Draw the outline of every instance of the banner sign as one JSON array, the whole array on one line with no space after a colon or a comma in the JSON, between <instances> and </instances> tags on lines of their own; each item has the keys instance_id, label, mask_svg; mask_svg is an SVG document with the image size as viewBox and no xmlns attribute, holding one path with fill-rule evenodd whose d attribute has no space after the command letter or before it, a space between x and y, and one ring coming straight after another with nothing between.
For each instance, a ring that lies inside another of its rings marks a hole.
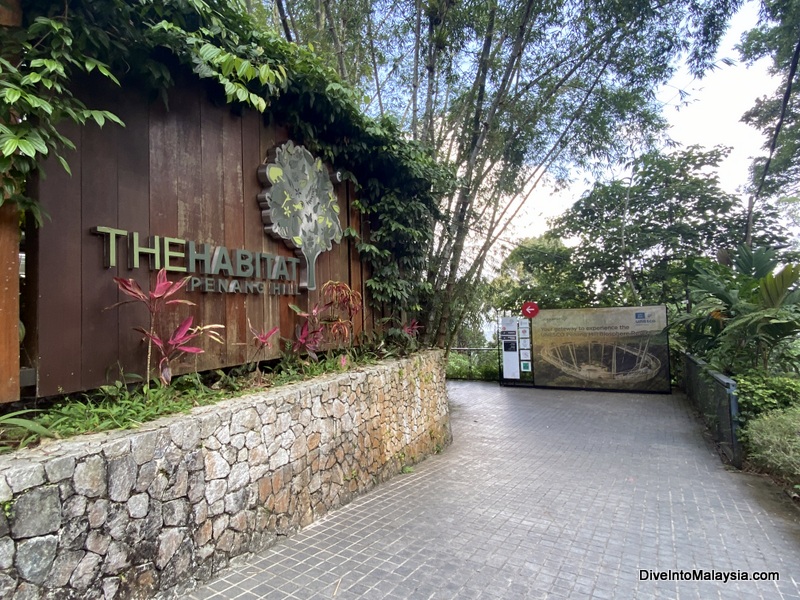
<instances>
[{"instance_id":1,"label":"banner sign","mask_svg":"<svg viewBox=\"0 0 800 600\"><path fill-rule=\"evenodd\" d=\"M534 386L659 392L670 393L669 353L668 348L666 307L661 306L542 310L531 322Z\"/></svg>"}]
</instances>

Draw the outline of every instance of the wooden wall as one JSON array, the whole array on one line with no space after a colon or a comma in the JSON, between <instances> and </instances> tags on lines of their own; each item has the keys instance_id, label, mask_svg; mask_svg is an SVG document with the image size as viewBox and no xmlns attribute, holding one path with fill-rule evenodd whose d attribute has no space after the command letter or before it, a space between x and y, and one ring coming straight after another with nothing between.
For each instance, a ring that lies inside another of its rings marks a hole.
<instances>
[{"instance_id":1,"label":"wooden wall","mask_svg":"<svg viewBox=\"0 0 800 600\"><path fill-rule=\"evenodd\" d=\"M149 316L143 306L134 303L108 308L127 297L118 292L112 277L135 278L145 290L152 287L156 274L145 267L129 271L124 243L120 243L117 268L106 269L103 262L104 237L90 233L93 227L102 226L139 232L143 240L155 235L285 256L295 256L283 243L265 235L256 196L262 188L256 172L271 148L289 139L285 128L265 126L263 117L252 111L237 116L226 106L214 106L199 83L187 80L170 93L168 110L161 101L150 103L130 89L112 90L88 86L81 95L94 107L113 111L127 126L65 126L65 134L76 143L76 150L68 154L71 177L55 162L44 165L46 176L38 182L38 197L49 217L44 227L28 236L28 274L25 293L29 337L25 355L37 373L36 395L43 396L89 389L120 378L120 371L145 374L145 345L135 326L148 326ZM265 294L183 292L182 296L196 303L193 307L178 305L170 308L168 322L160 324L170 330L191 313L197 324L225 324L224 345L203 341L204 354L184 360L177 371L204 370L241 364L253 358L252 336L247 327L248 318L258 330L280 325L282 337L293 337L296 320L289 303L306 307L320 298L322 284L329 280L345 281L363 293L364 270L352 242L345 240L317 259L317 290L296 296L277 296ZM359 215L351 206L351 189L345 184L334 184L340 205L341 226L361 230ZM363 313L355 328L363 328ZM276 343L270 356L279 355ZM170 273L171 281L181 274Z\"/></svg>"}]
</instances>

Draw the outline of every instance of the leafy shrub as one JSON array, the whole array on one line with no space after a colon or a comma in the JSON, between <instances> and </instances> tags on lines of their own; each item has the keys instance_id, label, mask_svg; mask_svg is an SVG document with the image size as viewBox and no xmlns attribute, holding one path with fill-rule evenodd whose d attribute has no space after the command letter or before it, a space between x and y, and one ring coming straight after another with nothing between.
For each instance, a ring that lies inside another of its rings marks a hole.
<instances>
[{"instance_id":1,"label":"leafy shrub","mask_svg":"<svg viewBox=\"0 0 800 600\"><path fill-rule=\"evenodd\" d=\"M446 378L451 379L469 379L470 363L468 356L459 353L451 352L449 355L446 370Z\"/></svg>"},{"instance_id":2,"label":"leafy shrub","mask_svg":"<svg viewBox=\"0 0 800 600\"><path fill-rule=\"evenodd\" d=\"M746 435L749 461L755 466L764 471L782 478L795 485L800 484L800 404L783 410L776 410L760 415L748 423L745 431Z\"/></svg>"},{"instance_id":3,"label":"leafy shrub","mask_svg":"<svg viewBox=\"0 0 800 600\"><path fill-rule=\"evenodd\" d=\"M795 406L800 406L800 379L790 376L772 376L759 372L752 371L744 375L736 377L740 419L740 424L745 425L751 420L770 411Z\"/></svg>"},{"instance_id":4,"label":"leafy shrub","mask_svg":"<svg viewBox=\"0 0 800 600\"><path fill-rule=\"evenodd\" d=\"M499 370L497 356L496 352L493 351L489 352L474 352L469 354L465 354L456 352L451 352L448 357L448 362L446 370L446 377L450 379L460 379L475 380L496 381L499 376Z\"/></svg>"}]
</instances>

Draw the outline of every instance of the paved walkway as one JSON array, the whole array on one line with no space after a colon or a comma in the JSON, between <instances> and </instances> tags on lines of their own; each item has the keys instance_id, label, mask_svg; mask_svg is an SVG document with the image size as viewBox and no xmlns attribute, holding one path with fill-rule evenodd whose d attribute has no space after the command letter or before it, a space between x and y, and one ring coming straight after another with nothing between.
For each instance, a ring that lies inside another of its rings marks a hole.
<instances>
[{"instance_id":1,"label":"paved walkway","mask_svg":"<svg viewBox=\"0 0 800 600\"><path fill-rule=\"evenodd\" d=\"M502 388L492 383L451 383L453 446L314 524L287 541L224 572L221 577L187 597L196 600L299 598L369 599L484 598L534 599L593 598L800 599L800 511L763 479L727 470L702 435L702 430L683 397ZM779 582L729 581L640 581L640 569L658 571L779 572Z\"/></svg>"}]
</instances>

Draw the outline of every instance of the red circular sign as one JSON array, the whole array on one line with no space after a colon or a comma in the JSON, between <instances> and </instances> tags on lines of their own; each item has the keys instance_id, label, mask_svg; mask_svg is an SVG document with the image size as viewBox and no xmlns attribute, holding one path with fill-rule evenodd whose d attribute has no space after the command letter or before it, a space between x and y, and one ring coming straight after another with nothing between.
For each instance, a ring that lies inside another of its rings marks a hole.
<instances>
[{"instance_id":1,"label":"red circular sign","mask_svg":"<svg viewBox=\"0 0 800 600\"><path fill-rule=\"evenodd\" d=\"M521 311L523 316L528 318L532 318L536 316L539 312L539 308L536 302L530 301L523 303Z\"/></svg>"}]
</instances>

